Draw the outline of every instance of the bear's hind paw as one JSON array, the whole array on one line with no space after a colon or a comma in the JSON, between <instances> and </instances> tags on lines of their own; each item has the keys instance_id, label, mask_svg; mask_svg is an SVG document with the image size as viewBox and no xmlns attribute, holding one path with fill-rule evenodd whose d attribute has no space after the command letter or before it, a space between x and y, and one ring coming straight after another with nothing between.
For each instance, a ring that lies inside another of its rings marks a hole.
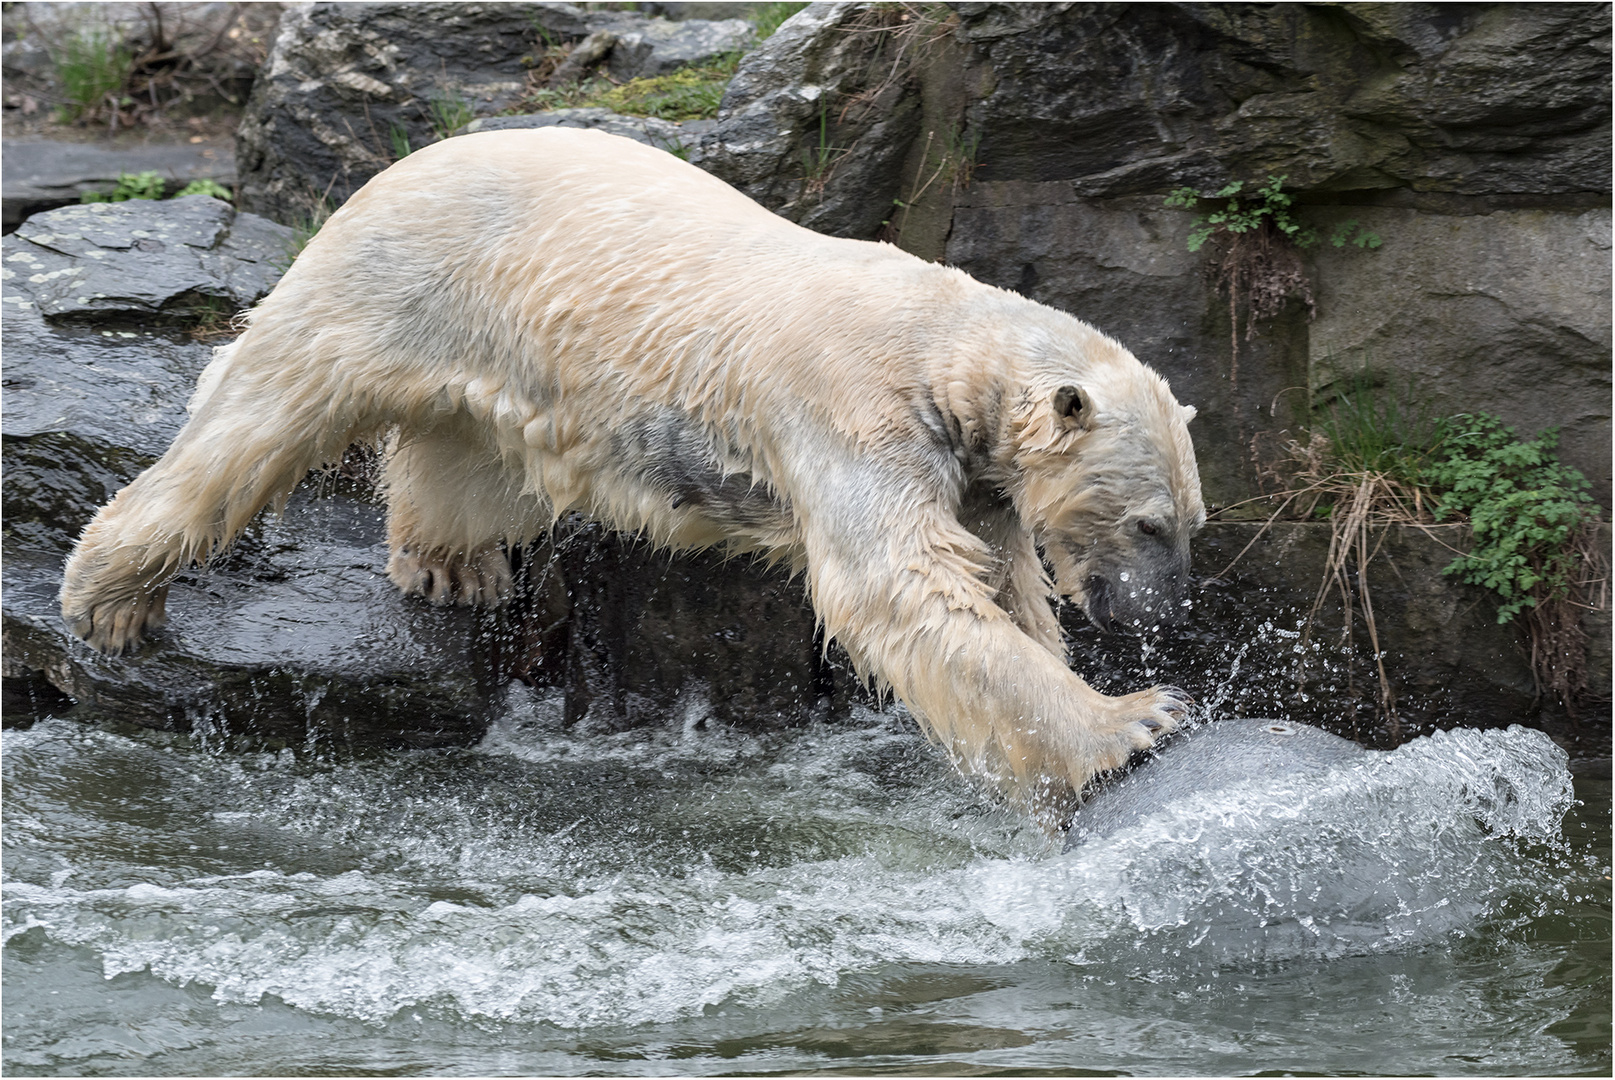
<instances>
[{"instance_id":1,"label":"bear's hind paw","mask_svg":"<svg viewBox=\"0 0 1615 1080\"><path fill-rule=\"evenodd\" d=\"M113 656L132 650L140 644L146 631L158 629L166 624L165 608L167 588L161 587L123 600L95 603L82 610L70 611L64 608L63 616L71 631L98 652Z\"/></svg>"},{"instance_id":2,"label":"bear's hind paw","mask_svg":"<svg viewBox=\"0 0 1615 1080\"><path fill-rule=\"evenodd\" d=\"M450 605L496 607L505 602L511 594L513 577L508 558L496 548L490 547L466 555L454 554L423 555L409 549L397 549L389 559L388 576L405 595L419 595L438 607Z\"/></svg>"}]
</instances>

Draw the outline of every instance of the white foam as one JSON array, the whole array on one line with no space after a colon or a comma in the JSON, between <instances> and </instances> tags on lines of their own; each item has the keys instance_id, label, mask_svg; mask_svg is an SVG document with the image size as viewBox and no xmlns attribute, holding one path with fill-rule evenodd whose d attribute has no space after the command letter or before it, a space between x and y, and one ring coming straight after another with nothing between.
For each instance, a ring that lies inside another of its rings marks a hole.
<instances>
[{"instance_id":1,"label":"white foam","mask_svg":"<svg viewBox=\"0 0 1615 1080\"><path fill-rule=\"evenodd\" d=\"M96 868L4 887L5 936L36 926L55 941L97 949L108 975L145 968L174 984L205 983L220 1001L253 1002L272 994L299 1008L381 1022L403 1009L432 1004L463 1016L590 1028L676 1020L731 1003L759 1006L890 963L1006 964L1026 960L1110 965L1120 971L1407 948L1474 930L1514 896L1540 887L1543 869L1523 847L1555 837L1570 796L1563 755L1537 731L1459 732L1419 740L1364 767L1339 770L1308 789L1258 784L1215 800L1189 800L1065 857L1007 812L990 808L913 730L872 715L864 727L828 726L771 736L684 730L584 739L536 723L496 731L477 753L439 758L403 755L339 766L298 766L196 755L186 758L199 791L234 791L235 802L208 825L349 851L350 869L292 873L266 868L115 887L90 887ZM12 824L45 843L56 819L21 808ZM577 800L556 797L553 785L577 782Z\"/></svg>"}]
</instances>

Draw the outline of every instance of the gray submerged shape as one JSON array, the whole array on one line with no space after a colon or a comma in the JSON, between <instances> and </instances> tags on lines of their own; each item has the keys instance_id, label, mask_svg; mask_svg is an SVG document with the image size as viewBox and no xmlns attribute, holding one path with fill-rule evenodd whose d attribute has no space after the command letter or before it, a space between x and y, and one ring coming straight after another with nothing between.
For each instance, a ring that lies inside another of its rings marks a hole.
<instances>
[{"instance_id":1,"label":"gray submerged shape","mask_svg":"<svg viewBox=\"0 0 1615 1080\"><path fill-rule=\"evenodd\" d=\"M1364 763L1382 752L1368 751L1349 740L1308 725L1270 719L1248 718L1217 721L1170 737L1135 768L1096 791L1075 816L1067 835L1065 851L1138 823L1192 795L1216 794L1266 781L1292 783Z\"/></svg>"}]
</instances>

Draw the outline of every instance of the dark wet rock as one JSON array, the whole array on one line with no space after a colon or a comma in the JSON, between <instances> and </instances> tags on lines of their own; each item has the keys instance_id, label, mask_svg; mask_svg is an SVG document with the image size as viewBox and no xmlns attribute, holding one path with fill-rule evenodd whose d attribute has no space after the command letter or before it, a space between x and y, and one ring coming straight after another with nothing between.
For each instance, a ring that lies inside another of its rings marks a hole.
<instances>
[{"instance_id":1,"label":"dark wet rock","mask_svg":"<svg viewBox=\"0 0 1615 1080\"><path fill-rule=\"evenodd\" d=\"M505 669L533 683L564 688L566 722L602 732L669 723L692 725L710 721L747 728L775 728L843 712L853 700L864 700L860 686L838 649L826 656L801 579L792 580L784 571L728 561L712 552L674 557L591 525L571 523L554 546L529 553L519 602L506 616Z\"/></svg>"},{"instance_id":2,"label":"dark wet rock","mask_svg":"<svg viewBox=\"0 0 1615 1080\"><path fill-rule=\"evenodd\" d=\"M177 191L193 180L212 180L229 189L235 182L234 154L216 146L160 145L115 149L84 143L70 143L38 138L6 138L4 155L0 162L0 204L3 208L3 232L11 232L23 219L42 211L79 202L85 193L113 191L121 174L155 171L164 177L170 191Z\"/></svg>"},{"instance_id":3,"label":"dark wet rock","mask_svg":"<svg viewBox=\"0 0 1615 1080\"><path fill-rule=\"evenodd\" d=\"M0 275L7 287L6 316L34 309L48 319L91 320L122 316L184 315L210 303L229 307L231 312L248 307L272 288L290 257L291 230L207 196L194 195L172 200L138 200L70 206L33 216L3 240Z\"/></svg>"},{"instance_id":4,"label":"dark wet rock","mask_svg":"<svg viewBox=\"0 0 1615 1080\"><path fill-rule=\"evenodd\" d=\"M44 687L68 696L90 715L167 730L204 729L300 743L310 740L427 745L473 741L483 729L485 701L474 620L468 613L407 605L381 573L386 556L379 508L364 494L305 485L283 521L260 521L218 566L179 578L169 598L170 627L131 657L103 658L69 635L56 610L62 563L78 533L98 508L164 451L184 421L184 405L211 352L158 318L197 293L245 307L269 289L278 275L269 254L284 255L289 230L202 196L165 202L104 204L40 214L3 242L5 382L3 419L4 509L4 674L12 704L60 708ZM93 294L81 300L59 285L71 280ZM141 239L158 240L162 250L143 250Z\"/></svg>"},{"instance_id":5,"label":"dark wet rock","mask_svg":"<svg viewBox=\"0 0 1615 1080\"><path fill-rule=\"evenodd\" d=\"M1376 536L1367 574L1377 640L1390 686L1394 717L1382 708L1368 617L1356 588L1362 579L1352 572L1354 599L1348 615L1336 586L1324 579L1332 533L1328 523L1211 522L1193 546L1194 603L1184 624L1150 640L1101 635L1071 608L1063 621L1072 642L1073 668L1109 694L1130 691L1149 681L1184 686L1212 716L1281 716L1313 724L1371 745L1393 747L1411 736L1439 728L1503 726L1529 719L1568 746L1607 747L1607 719L1572 721L1557 702L1538 697L1531 672L1528 642L1519 623L1497 624L1495 594L1442 573L1464 541L1463 526L1393 527ZM1608 716L1610 612L1583 612L1583 628L1594 643L1588 654L1589 716ZM1609 546L1609 527L1603 525L1598 543Z\"/></svg>"},{"instance_id":6,"label":"dark wet rock","mask_svg":"<svg viewBox=\"0 0 1615 1080\"><path fill-rule=\"evenodd\" d=\"M170 588L168 626L132 656L105 658L66 634L57 606L62 552L6 543L4 640L6 675L40 673L89 715L156 729L240 736L295 745L462 745L479 739L485 723L487 694L479 681L474 616L406 603L382 572L386 557L380 507L350 496L316 497L306 490L291 502L284 520L264 522L219 566L183 576Z\"/></svg>"},{"instance_id":7,"label":"dark wet rock","mask_svg":"<svg viewBox=\"0 0 1615 1080\"><path fill-rule=\"evenodd\" d=\"M745 20L671 22L628 12L587 9L563 3L512 4L496 3L290 4L252 94L237 138L242 207L287 222L307 215L323 198L335 206L394 160L399 139L419 148L464 125L468 113L486 117L509 110L525 92L527 61L549 41L576 42L597 31L609 31L617 39L602 64L616 80L660 74L736 51L748 44L753 31Z\"/></svg>"},{"instance_id":8,"label":"dark wet rock","mask_svg":"<svg viewBox=\"0 0 1615 1080\"><path fill-rule=\"evenodd\" d=\"M697 120L679 123L652 118L627 116L602 108L572 108L536 113L484 118L472 121L457 134L505 130L562 127L600 130L662 149L677 150L693 144L714 122Z\"/></svg>"}]
</instances>

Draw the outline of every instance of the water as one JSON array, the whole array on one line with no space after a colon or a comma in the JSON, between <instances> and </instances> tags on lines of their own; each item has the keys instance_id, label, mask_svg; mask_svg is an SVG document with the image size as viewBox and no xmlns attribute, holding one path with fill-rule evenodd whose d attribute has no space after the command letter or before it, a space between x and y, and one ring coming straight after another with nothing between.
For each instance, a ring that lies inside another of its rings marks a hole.
<instances>
[{"instance_id":1,"label":"water","mask_svg":"<svg viewBox=\"0 0 1615 1080\"><path fill-rule=\"evenodd\" d=\"M1372 770L1334 775L1304 792L1256 790L1220 802L1194 799L1070 855L962 782L902 716L870 715L761 737L686 725L616 736L574 736L560 729L555 702L535 698L473 750L324 758L214 753L173 737L117 735L53 720L5 733L4 1066L8 1075L695 1074L780 1071L1242 1074L1263 1071L1608 1075L1610 1069L1609 786L1607 766L1578 772L1573 806L1563 755L1536 731L1457 732L1411 743Z\"/></svg>"}]
</instances>

